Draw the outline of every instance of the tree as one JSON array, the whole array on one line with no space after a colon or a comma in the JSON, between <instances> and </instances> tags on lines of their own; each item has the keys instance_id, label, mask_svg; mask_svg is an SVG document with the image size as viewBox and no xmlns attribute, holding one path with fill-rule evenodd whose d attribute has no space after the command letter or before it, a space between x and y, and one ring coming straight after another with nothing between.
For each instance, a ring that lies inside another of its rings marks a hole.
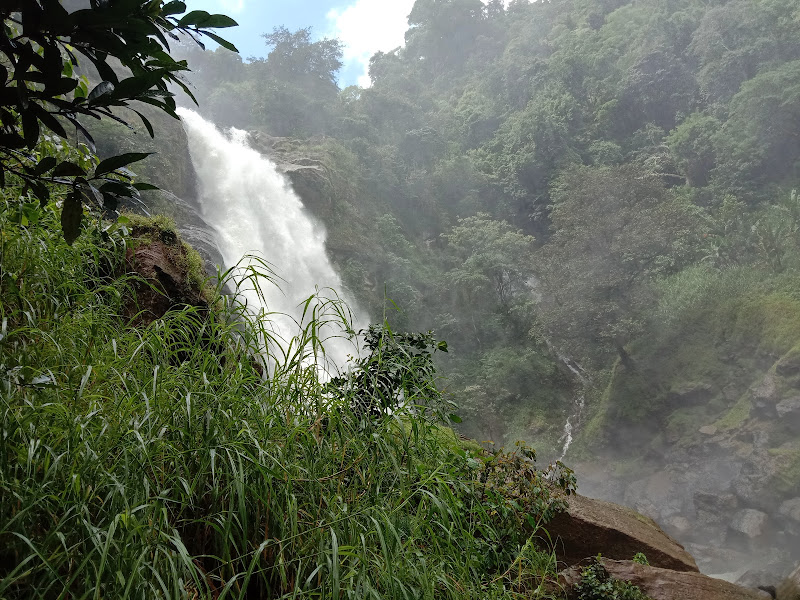
<instances>
[{"instance_id":1,"label":"tree","mask_svg":"<svg viewBox=\"0 0 800 600\"><path fill-rule=\"evenodd\" d=\"M416 0L408 19L409 29L406 34L406 54L418 58L427 70L437 76L447 72L452 69L462 67L474 48L474 41L483 30L486 8L480 0Z\"/></svg>"},{"instance_id":2,"label":"tree","mask_svg":"<svg viewBox=\"0 0 800 600\"><path fill-rule=\"evenodd\" d=\"M329 133L334 123L333 112L338 105L338 89L336 76L342 64L342 45L336 38L312 41L310 27L291 32L282 26L263 36L270 51L266 59L253 60L247 68L251 76L247 91L251 92L250 109L255 121L250 124L265 127L272 135L301 137Z\"/></svg>"},{"instance_id":3,"label":"tree","mask_svg":"<svg viewBox=\"0 0 800 600\"><path fill-rule=\"evenodd\" d=\"M383 325L372 325L360 332L364 337L364 345L369 354L352 362L348 374L331 379L327 387L328 392L341 400L348 399L355 414L375 419L391 413L403 404L436 410L440 408L442 396L436 386L436 369L433 358L434 352L448 352L447 342L435 340L432 330L425 333L407 333L393 331L385 321Z\"/></svg>"},{"instance_id":4,"label":"tree","mask_svg":"<svg viewBox=\"0 0 800 600\"><path fill-rule=\"evenodd\" d=\"M529 294L529 280L532 274L530 257L532 253L534 239L515 229L506 222L492 219L484 212L472 217L459 219L458 223L445 237L454 256L456 265L446 274L446 280L463 299L467 307L488 302L504 311L508 311L518 294Z\"/></svg>"},{"instance_id":5,"label":"tree","mask_svg":"<svg viewBox=\"0 0 800 600\"><path fill-rule=\"evenodd\" d=\"M3 23L0 33L0 146L0 188L16 178L45 205L49 201L51 185L64 186L69 190L63 205L62 223L65 239L71 243L79 234L84 202L113 211L121 198L138 198L140 190L154 188L149 184L135 183L125 167L146 157L147 153L130 153L105 159L91 171L83 166L49 156L40 157L34 151L43 133L48 131L66 140L70 138L67 128L70 124L93 149L94 140L80 119L112 119L128 126L119 109L128 109L137 114L152 137L154 132L149 120L134 108L134 102L149 104L177 119L176 106L169 84L178 85L194 99L179 75L189 69L186 61L176 61L168 53L170 49L168 38L179 40L178 33L195 38L204 34L234 52L234 46L209 30L237 25L230 17L199 11L186 12L186 3L176 0L165 3L161 0L92 0L89 8L68 11L58 0L11 0L3 3L0 13ZM91 86L87 75L91 66L100 80Z\"/></svg>"},{"instance_id":6,"label":"tree","mask_svg":"<svg viewBox=\"0 0 800 600\"><path fill-rule=\"evenodd\" d=\"M797 177L797 163L800 153L800 59L779 65L776 69L764 71L742 85L740 90L732 99L729 105L729 117L727 121L714 137L718 160L717 176L729 190L739 193L740 197L758 194L769 181L780 181L787 176L793 179Z\"/></svg>"},{"instance_id":7,"label":"tree","mask_svg":"<svg viewBox=\"0 0 800 600\"><path fill-rule=\"evenodd\" d=\"M693 187L702 187L708 184L711 172L716 167L716 159L713 142L715 134L721 127L720 122L712 116L698 112L692 114L670 133L666 142L678 166L685 175L687 184Z\"/></svg>"},{"instance_id":8,"label":"tree","mask_svg":"<svg viewBox=\"0 0 800 600\"><path fill-rule=\"evenodd\" d=\"M291 33L286 27L276 27L272 33L263 35L267 45L271 50L267 58L267 64L277 77L286 79L301 78L308 78L337 89L336 76L342 65L342 44L339 40L326 38L315 42L311 42L311 28L303 28Z\"/></svg>"},{"instance_id":9,"label":"tree","mask_svg":"<svg viewBox=\"0 0 800 600\"><path fill-rule=\"evenodd\" d=\"M709 100L726 104L739 90L743 83L756 75L767 65L773 65L800 58L797 42L798 24L793 3L782 0L734 0L722 4L708 11L696 29L689 51L700 61L697 78L703 92Z\"/></svg>"},{"instance_id":10,"label":"tree","mask_svg":"<svg viewBox=\"0 0 800 600\"><path fill-rule=\"evenodd\" d=\"M650 282L653 278L675 272L685 265L692 252L690 236L694 223L691 210L680 202L654 177L633 166L605 168L575 167L560 178L554 193L554 206L551 214L553 234L548 242L540 251L535 263L542 286L541 318L551 338L562 342L566 350L582 358L597 359L599 363L609 350L616 351L625 365L631 362L625 346L642 330L650 300Z\"/></svg>"}]
</instances>

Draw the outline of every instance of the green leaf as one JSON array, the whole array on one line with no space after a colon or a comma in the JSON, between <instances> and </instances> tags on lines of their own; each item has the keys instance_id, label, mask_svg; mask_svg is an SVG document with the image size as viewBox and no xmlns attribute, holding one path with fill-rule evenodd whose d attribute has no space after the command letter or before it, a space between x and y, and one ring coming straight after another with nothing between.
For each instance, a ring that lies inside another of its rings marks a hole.
<instances>
[{"instance_id":1,"label":"green leaf","mask_svg":"<svg viewBox=\"0 0 800 600\"><path fill-rule=\"evenodd\" d=\"M174 0L164 5L161 12L163 16L167 16L175 14L180 14L185 12L187 8L185 3L179 0Z\"/></svg>"},{"instance_id":2,"label":"green leaf","mask_svg":"<svg viewBox=\"0 0 800 600\"><path fill-rule=\"evenodd\" d=\"M216 42L221 46L233 52L239 53L238 49L234 45L223 38L213 33L209 32L204 32L204 34Z\"/></svg>"},{"instance_id":3,"label":"green leaf","mask_svg":"<svg viewBox=\"0 0 800 600\"><path fill-rule=\"evenodd\" d=\"M36 166L33 171L36 176L40 176L47 172L55 167L57 163L57 159L53 157L48 156L41 159Z\"/></svg>"},{"instance_id":4,"label":"green leaf","mask_svg":"<svg viewBox=\"0 0 800 600\"><path fill-rule=\"evenodd\" d=\"M450 414L449 416L449 420L454 423L462 423L462 420L458 415L454 414Z\"/></svg>"},{"instance_id":5,"label":"green leaf","mask_svg":"<svg viewBox=\"0 0 800 600\"><path fill-rule=\"evenodd\" d=\"M185 15L178 21L178 25L182 27L190 25L196 25L203 22L203 21L211 16L208 12L200 10L196 10L190 12Z\"/></svg>"},{"instance_id":6,"label":"green leaf","mask_svg":"<svg viewBox=\"0 0 800 600\"><path fill-rule=\"evenodd\" d=\"M153 127L149 120L141 113L135 109L131 109L139 116L143 124L147 130L151 138L155 138L155 135Z\"/></svg>"},{"instance_id":7,"label":"green leaf","mask_svg":"<svg viewBox=\"0 0 800 600\"><path fill-rule=\"evenodd\" d=\"M65 139L68 137L64 127L58 120L58 119L43 107L35 103L31 103L30 106L31 109L42 123L44 125L56 134Z\"/></svg>"},{"instance_id":8,"label":"green leaf","mask_svg":"<svg viewBox=\"0 0 800 600\"><path fill-rule=\"evenodd\" d=\"M85 98L88 94L88 88L85 81L81 81L74 91L74 99Z\"/></svg>"},{"instance_id":9,"label":"green leaf","mask_svg":"<svg viewBox=\"0 0 800 600\"><path fill-rule=\"evenodd\" d=\"M160 189L160 188L154 185L147 183L134 183L133 186L136 189L140 191L156 191Z\"/></svg>"},{"instance_id":10,"label":"green leaf","mask_svg":"<svg viewBox=\"0 0 800 600\"><path fill-rule=\"evenodd\" d=\"M63 95L73 91L78 85L78 80L72 78L64 77L62 78L54 78L48 81L45 85L45 92L54 96Z\"/></svg>"},{"instance_id":11,"label":"green leaf","mask_svg":"<svg viewBox=\"0 0 800 600\"><path fill-rule=\"evenodd\" d=\"M111 157L100 162L95 171L94 177L96 178L109 173L115 170L145 159L153 153L127 153L120 155Z\"/></svg>"},{"instance_id":12,"label":"green leaf","mask_svg":"<svg viewBox=\"0 0 800 600\"><path fill-rule=\"evenodd\" d=\"M238 26L238 23L234 19L222 14L214 14L201 23L198 24L199 27L208 28L206 27L217 28L226 28Z\"/></svg>"},{"instance_id":13,"label":"green leaf","mask_svg":"<svg viewBox=\"0 0 800 600\"><path fill-rule=\"evenodd\" d=\"M33 149L38 141L39 135L40 133L39 122L32 110L24 110L21 115L22 117L23 130L25 143L29 149Z\"/></svg>"},{"instance_id":14,"label":"green leaf","mask_svg":"<svg viewBox=\"0 0 800 600\"><path fill-rule=\"evenodd\" d=\"M114 84L109 81L103 81L93 88L93 90L89 94L87 99L90 103L102 96L113 92L115 88Z\"/></svg>"},{"instance_id":15,"label":"green leaf","mask_svg":"<svg viewBox=\"0 0 800 600\"><path fill-rule=\"evenodd\" d=\"M86 170L74 163L67 161L62 161L55 169L53 173L53 177L59 177L82 176L86 175Z\"/></svg>"},{"instance_id":16,"label":"green leaf","mask_svg":"<svg viewBox=\"0 0 800 600\"><path fill-rule=\"evenodd\" d=\"M63 235L66 242L70 245L76 240L80 233L80 228L83 212L79 194L75 193L71 193L67 197L64 202L62 209L61 222Z\"/></svg>"},{"instance_id":17,"label":"green leaf","mask_svg":"<svg viewBox=\"0 0 800 600\"><path fill-rule=\"evenodd\" d=\"M209 14L208 12L200 10L196 10L188 13L181 18L177 24L181 27L192 26L206 28L204 27L223 28L238 26L237 22L228 16L219 14Z\"/></svg>"},{"instance_id":18,"label":"green leaf","mask_svg":"<svg viewBox=\"0 0 800 600\"><path fill-rule=\"evenodd\" d=\"M117 181L109 181L100 187L100 192L103 194L104 198L109 194L116 196L128 198L138 196L138 191L129 184L122 183Z\"/></svg>"},{"instance_id":19,"label":"green leaf","mask_svg":"<svg viewBox=\"0 0 800 600\"><path fill-rule=\"evenodd\" d=\"M36 197L40 199L40 204L43 208L50 199L50 191L48 187L43 182L36 180L28 182L31 188L32 188Z\"/></svg>"}]
</instances>

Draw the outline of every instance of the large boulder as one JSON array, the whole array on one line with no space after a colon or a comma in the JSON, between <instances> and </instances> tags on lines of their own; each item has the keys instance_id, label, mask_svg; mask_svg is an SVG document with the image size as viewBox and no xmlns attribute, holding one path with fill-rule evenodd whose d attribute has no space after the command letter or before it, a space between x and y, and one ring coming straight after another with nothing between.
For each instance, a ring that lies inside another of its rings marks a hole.
<instances>
[{"instance_id":1,"label":"large boulder","mask_svg":"<svg viewBox=\"0 0 800 600\"><path fill-rule=\"evenodd\" d=\"M800 566L798 566L780 585L777 589L776 600L800 600Z\"/></svg>"},{"instance_id":2,"label":"large boulder","mask_svg":"<svg viewBox=\"0 0 800 600\"><path fill-rule=\"evenodd\" d=\"M776 410L779 418L782 422L788 424L796 429L800 428L800 396L793 396L781 400L776 406Z\"/></svg>"},{"instance_id":3,"label":"large boulder","mask_svg":"<svg viewBox=\"0 0 800 600\"><path fill-rule=\"evenodd\" d=\"M755 508L769 514L776 512L782 500L779 495L773 492L770 485L779 475L780 468L773 456L766 450L759 449L754 451L742 467L738 475L733 480L731 485L733 492L737 497L742 505Z\"/></svg>"},{"instance_id":4,"label":"large boulder","mask_svg":"<svg viewBox=\"0 0 800 600\"><path fill-rule=\"evenodd\" d=\"M730 527L733 531L746 537L752 539L760 537L764 534L770 517L765 513L754 509L744 509L735 513L731 522Z\"/></svg>"},{"instance_id":5,"label":"large boulder","mask_svg":"<svg viewBox=\"0 0 800 600\"><path fill-rule=\"evenodd\" d=\"M171 309L183 306L194 306L205 310L209 307L202 288L197 279L199 274L190 274L190 248L184 244L175 231L170 229L162 229L154 225L146 225L133 227L131 240L126 253L126 260L128 271L139 276L132 281L135 293L125 306L124 313L136 326L145 326L162 317Z\"/></svg>"},{"instance_id":6,"label":"large boulder","mask_svg":"<svg viewBox=\"0 0 800 600\"><path fill-rule=\"evenodd\" d=\"M599 554L614 559L630 559L639 552L644 553L652 565L678 571L699 571L694 558L676 541L668 535L651 519L640 514L633 510L616 504L588 498L577 494L569 497L567 510L555 517L547 526L557 558L560 562L570 566L580 563L585 559Z\"/></svg>"},{"instance_id":7,"label":"large boulder","mask_svg":"<svg viewBox=\"0 0 800 600\"><path fill-rule=\"evenodd\" d=\"M683 513L687 502L684 491L676 483L670 473L662 470L642 479L632 482L627 486L622 503L651 518L663 523L672 517Z\"/></svg>"},{"instance_id":8,"label":"large boulder","mask_svg":"<svg viewBox=\"0 0 800 600\"><path fill-rule=\"evenodd\" d=\"M769 372L762 380L750 390L752 400L751 417L766 420L776 419L777 415L775 406L781 398L778 392L777 380L775 374Z\"/></svg>"},{"instance_id":9,"label":"large boulder","mask_svg":"<svg viewBox=\"0 0 800 600\"><path fill-rule=\"evenodd\" d=\"M703 526L712 526L721 524L724 520L737 511L739 505L737 497L733 494L729 492L697 491L693 496L693 501L696 513L696 524Z\"/></svg>"},{"instance_id":10,"label":"large boulder","mask_svg":"<svg viewBox=\"0 0 800 600\"><path fill-rule=\"evenodd\" d=\"M712 578L697 572L672 570L626 561L619 561L602 558L601 563L611 576L619 580L630 582L638 587L653 600L763 600L770 597L765 592L745 588L720 579ZM568 593L580 581L582 568L573 567L561 573L561 580Z\"/></svg>"},{"instance_id":11,"label":"large boulder","mask_svg":"<svg viewBox=\"0 0 800 600\"><path fill-rule=\"evenodd\" d=\"M795 522L800 523L800 498L792 498L794 499L787 500L782 503L779 508L779 514Z\"/></svg>"}]
</instances>

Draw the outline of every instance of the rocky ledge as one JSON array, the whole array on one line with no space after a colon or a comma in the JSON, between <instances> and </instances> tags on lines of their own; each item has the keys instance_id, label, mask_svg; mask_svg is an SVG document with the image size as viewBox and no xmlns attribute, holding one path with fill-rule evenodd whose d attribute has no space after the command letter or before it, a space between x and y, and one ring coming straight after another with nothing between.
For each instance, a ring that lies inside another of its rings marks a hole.
<instances>
[{"instance_id":1,"label":"rocky ledge","mask_svg":"<svg viewBox=\"0 0 800 600\"><path fill-rule=\"evenodd\" d=\"M641 564L631 561L623 561L601 558L600 562L607 572L615 579L632 583L653 600L767 600L772 597L767 591L748 589L728 582L703 575L698 572L677 571ZM568 591L574 588L581 580L582 567L571 567L560 574L561 583Z\"/></svg>"},{"instance_id":2,"label":"rocky ledge","mask_svg":"<svg viewBox=\"0 0 800 600\"><path fill-rule=\"evenodd\" d=\"M584 569L598 560L606 571L615 579L632 583L653 600L768 600L777 596L778 600L800 600L800 567L780 586L766 585L755 578L747 587L701 574L693 557L684 547L662 530L655 521L633 510L613 503L592 499L579 495L573 495L568 498L568 509L547 524L548 535L545 542L555 554L561 569L560 583L569 598L575 596L574 588L581 580ZM631 560L638 554L643 554L649 564L640 564Z\"/></svg>"}]
</instances>

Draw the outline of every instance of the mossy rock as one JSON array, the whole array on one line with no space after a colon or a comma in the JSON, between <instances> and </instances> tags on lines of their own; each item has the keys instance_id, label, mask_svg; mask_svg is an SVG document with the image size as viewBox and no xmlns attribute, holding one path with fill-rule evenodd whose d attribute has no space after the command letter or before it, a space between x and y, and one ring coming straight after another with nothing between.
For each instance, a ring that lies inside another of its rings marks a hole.
<instances>
[{"instance_id":1,"label":"mossy rock","mask_svg":"<svg viewBox=\"0 0 800 600\"><path fill-rule=\"evenodd\" d=\"M148 218L129 214L124 221L131 231L130 244L126 253L126 262L129 269L140 277L134 284L135 295L126 306L125 313L135 325L144 326L162 317L170 310L185 305L207 308L213 294L205 282L203 260L196 251L180 239L173 220L162 216Z\"/></svg>"}]
</instances>

